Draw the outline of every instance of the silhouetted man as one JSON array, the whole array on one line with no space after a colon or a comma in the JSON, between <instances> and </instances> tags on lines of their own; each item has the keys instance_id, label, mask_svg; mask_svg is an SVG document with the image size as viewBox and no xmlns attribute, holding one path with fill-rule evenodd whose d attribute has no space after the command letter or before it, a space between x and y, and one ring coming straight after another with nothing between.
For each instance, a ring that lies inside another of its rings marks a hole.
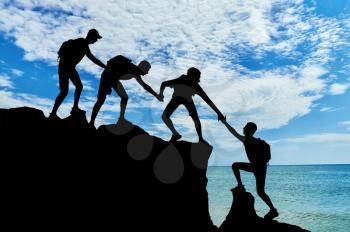
<instances>
[{"instance_id":1,"label":"silhouetted man","mask_svg":"<svg viewBox=\"0 0 350 232\"><path fill-rule=\"evenodd\" d=\"M174 141L179 140L182 136L178 133L173 124L170 118L172 114L180 105L184 105L188 111L194 122L197 133L199 137L199 142L206 142L203 138L202 134L201 125L196 108L193 101L193 95L198 94L217 114L219 120L223 120L224 116L206 94L199 84L200 80L201 72L196 68L192 67L187 70L187 75L183 75L176 79L166 81L161 84L160 93L160 98L163 99L163 92L166 87L172 87L174 90L171 100L166 107L162 116L164 122L172 132L172 136L170 141Z\"/></svg>"},{"instance_id":2,"label":"silhouetted man","mask_svg":"<svg viewBox=\"0 0 350 232\"><path fill-rule=\"evenodd\" d=\"M224 120L223 121L224 124L233 135L244 144L245 150L250 163L241 162L237 162L233 163L232 167L233 171L238 183L237 190L245 190L240 176L240 170L254 173L256 181L256 185L257 193L265 203L269 206L270 210L265 216L265 219L271 220L278 216L278 212L274 207L269 197L265 192L265 182L266 178L267 168L270 152L269 145L265 141L258 139L253 136L257 129L256 123L250 122L247 123L243 130L243 135L240 134ZM266 155L266 148L268 153Z\"/></svg>"},{"instance_id":3,"label":"silhouetted man","mask_svg":"<svg viewBox=\"0 0 350 232\"><path fill-rule=\"evenodd\" d=\"M85 111L79 109L78 105L80 96L83 89L83 86L78 73L75 68L78 63L82 60L85 55L93 62L103 68L106 68L106 65L101 62L101 61L94 57L89 48L89 44L95 43L98 39L102 38L99 34L96 29L90 29L86 37L87 38L80 38L64 42L58 52L59 65L58 70L59 80L59 84L60 92L56 98L52 111L50 114L50 118L57 118L57 111L59 107L62 103L68 93L69 87L69 81L70 79L75 86L74 104L72 109L71 114L85 113Z\"/></svg>"},{"instance_id":4,"label":"silhouetted man","mask_svg":"<svg viewBox=\"0 0 350 232\"><path fill-rule=\"evenodd\" d=\"M128 96L120 80L129 80L134 77L138 83L147 91L160 100L159 95L148 85L142 80L141 76L147 75L151 67L150 63L144 60L139 63L138 66L134 65L129 59L123 56L119 55L108 61L107 67L103 72L101 76L100 84L98 92L98 96L97 101L94 106L91 116L90 125L93 126L97 115L105 100L107 95L110 95L113 88L121 98L120 105L120 120L125 120L125 112L128 100Z\"/></svg>"}]
</instances>

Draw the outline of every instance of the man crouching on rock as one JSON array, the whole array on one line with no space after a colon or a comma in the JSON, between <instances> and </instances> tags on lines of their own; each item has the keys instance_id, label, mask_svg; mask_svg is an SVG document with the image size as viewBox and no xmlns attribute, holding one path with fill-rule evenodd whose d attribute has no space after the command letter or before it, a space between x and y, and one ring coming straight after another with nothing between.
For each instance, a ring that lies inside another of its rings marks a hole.
<instances>
[{"instance_id":1,"label":"man crouching on rock","mask_svg":"<svg viewBox=\"0 0 350 232\"><path fill-rule=\"evenodd\" d=\"M147 91L160 100L159 95L148 85L140 78L148 73L151 67L150 63L146 61L141 61L137 66L132 63L129 59L121 55L119 55L107 61L107 67L104 71L101 76L100 84L98 92L98 98L95 104L91 115L90 126L94 127L95 120L97 115L105 100L107 95L110 95L113 88L121 98L120 105L120 120L125 120L125 112L128 100L128 96L120 80L129 80L135 78L138 83Z\"/></svg>"}]
</instances>

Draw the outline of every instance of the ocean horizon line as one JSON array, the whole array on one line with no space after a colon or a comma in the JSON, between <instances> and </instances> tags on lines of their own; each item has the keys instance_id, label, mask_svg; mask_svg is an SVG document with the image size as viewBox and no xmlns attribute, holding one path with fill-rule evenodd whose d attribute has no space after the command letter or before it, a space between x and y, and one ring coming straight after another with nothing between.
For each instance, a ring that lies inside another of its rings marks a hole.
<instances>
[{"instance_id":1,"label":"ocean horizon line","mask_svg":"<svg viewBox=\"0 0 350 232\"><path fill-rule=\"evenodd\" d=\"M344 165L342 166L350 165L350 163L339 163L335 164L271 164L268 166L339 166ZM208 167L231 167L231 165L208 165Z\"/></svg>"}]
</instances>

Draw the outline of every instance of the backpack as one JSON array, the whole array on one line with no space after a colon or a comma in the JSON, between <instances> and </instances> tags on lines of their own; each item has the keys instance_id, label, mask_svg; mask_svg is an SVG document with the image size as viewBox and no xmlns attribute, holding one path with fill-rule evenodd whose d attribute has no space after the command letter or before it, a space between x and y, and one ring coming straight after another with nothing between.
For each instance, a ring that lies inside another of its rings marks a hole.
<instances>
[{"instance_id":1,"label":"backpack","mask_svg":"<svg viewBox=\"0 0 350 232\"><path fill-rule=\"evenodd\" d=\"M261 163L268 164L271 158L271 152L270 145L265 141L259 138L257 138L256 141L256 149L259 154L258 155L258 159Z\"/></svg>"},{"instance_id":2,"label":"backpack","mask_svg":"<svg viewBox=\"0 0 350 232\"><path fill-rule=\"evenodd\" d=\"M74 49L76 46L77 45L76 40L70 39L70 40L63 42L61 46L58 51L58 59L60 59L62 57L66 57L71 55L74 50Z\"/></svg>"},{"instance_id":3,"label":"backpack","mask_svg":"<svg viewBox=\"0 0 350 232\"><path fill-rule=\"evenodd\" d=\"M107 63L107 65L108 67L114 69L112 68L117 68L121 66L128 65L131 63L131 60L121 55L118 55L110 59Z\"/></svg>"}]
</instances>

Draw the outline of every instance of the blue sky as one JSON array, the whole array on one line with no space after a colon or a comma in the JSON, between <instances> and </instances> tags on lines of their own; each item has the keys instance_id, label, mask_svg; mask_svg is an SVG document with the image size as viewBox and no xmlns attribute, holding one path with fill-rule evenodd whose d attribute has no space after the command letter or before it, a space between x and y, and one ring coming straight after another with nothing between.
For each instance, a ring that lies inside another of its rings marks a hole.
<instances>
[{"instance_id":1,"label":"blue sky","mask_svg":"<svg viewBox=\"0 0 350 232\"><path fill-rule=\"evenodd\" d=\"M350 163L350 73L350 4L349 0L291 1L274 0L230 1L155 1L95 1L31 1L1 1L0 9L0 108L30 106L42 109L47 116L58 92L57 61L57 51L63 41L73 38L84 37L90 28L97 28L104 38L89 47L95 55L104 62L119 53L129 57L136 63L144 59L151 61L152 69L144 80L158 92L161 81L176 78L193 65L202 71L202 87L239 132L247 121L255 121L259 128L256 136L266 139L272 146L272 164L303 164ZM160 103L133 81L125 81L125 86L130 98L126 117L152 134L167 140L171 135L161 120L160 116L171 96L171 90L166 90L164 103ZM233 162L246 160L243 147L216 119L216 114L197 96L195 100L202 121L204 136L215 148L210 161L210 165L229 165ZM89 116L96 97L101 69L85 58L78 67L84 87L80 105ZM120 99L114 93L108 99L97 119L98 124L114 123L118 117ZM193 123L181 107L173 116L176 125L187 141L197 141ZM61 117L68 116L71 107L74 87L70 84L70 94L58 112Z\"/></svg>"}]
</instances>

